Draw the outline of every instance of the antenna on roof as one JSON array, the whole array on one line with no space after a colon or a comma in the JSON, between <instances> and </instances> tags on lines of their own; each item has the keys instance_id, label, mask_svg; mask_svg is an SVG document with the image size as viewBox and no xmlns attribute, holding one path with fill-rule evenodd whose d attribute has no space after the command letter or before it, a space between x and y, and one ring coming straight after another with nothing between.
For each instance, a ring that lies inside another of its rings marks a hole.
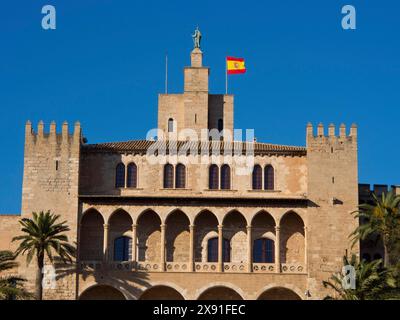
<instances>
[{"instance_id":1,"label":"antenna on roof","mask_svg":"<svg viewBox=\"0 0 400 320\"><path fill-rule=\"evenodd\" d=\"M168 56L166 51L165 64L165 94L169 93L168 92Z\"/></svg>"}]
</instances>

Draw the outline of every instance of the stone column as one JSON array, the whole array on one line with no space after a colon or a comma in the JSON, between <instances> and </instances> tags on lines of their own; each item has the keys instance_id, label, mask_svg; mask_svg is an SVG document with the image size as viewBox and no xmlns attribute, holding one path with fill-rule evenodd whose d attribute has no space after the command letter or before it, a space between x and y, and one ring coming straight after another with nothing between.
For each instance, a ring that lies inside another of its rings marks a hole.
<instances>
[{"instance_id":1,"label":"stone column","mask_svg":"<svg viewBox=\"0 0 400 320\"><path fill-rule=\"evenodd\" d=\"M132 224L132 257L132 261L134 265L135 265L137 254L137 226L136 224Z\"/></svg>"},{"instance_id":2,"label":"stone column","mask_svg":"<svg viewBox=\"0 0 400 320\"><path fill-rule=\"evenodd\" d=\"M253 249L252 242L252 228L249 224L247 227L247 250L248 268L248 272L252 272L252 266L253 260L252 247Z\"/></svg>"},{"instance_id":3,"label":"stone column","mask_svg":"<svg viewBox=\"0 0 400 320\"><path fill-rule=\"evenodd\" d=\"M191 225L189 226L190 230L189 251L189 271L193 272L195 270L194 267L194 244L195 226L193 225Z\"/></svg>"},{"instance_id":4,"label":"stone column","mask_svg":"<svg viewBox=\"0 0 400 320\"><path fill-rule=\"evenodd\" d=\"M222 225L218 225L218 270L219 272L223 272L223 227Z\"/></svg>"},{"instance_id":5,"label":"stone column","mask_svg":"<svg viewBox=\"0 0 400 320\"><path fill-rule=\"evenodd\" d=\"M308 270L307 259L308 254L307 253L308 246L307 243L307 228L308 227L304 226L304 270Z\"/></svg>"},{"instance_id":6,"label":"stone column","mask_svg":"<svg viewBox=\"0 0 400 320\"><path fill-rule=\"evenodd\" d=\"M165 240L166 230L166 226L165 224L161 224L161 242L160 240L161 247L160 264L160 269L161 271L165 271Z\"/></svg>"},{"instance_id":7,"label":"stone column","mask_svg":"<svg viewBox=\"0 0 400 320\"><path fill-rule=\"evenodd\" d=\"M124 188L127 188L127 180L128 172L127 174L128 169L127 165L124 164L125 171L124 172Z\"/></svg>"},{"instance_id":8,"label":"stone column","mask_svg":"<svg viewBox=\"0 0 400 320\"><path fill-rule=\"evenodd\" d=\"M109 240L109 226L108 224L104 224L103 227L104 232L103 241L103 259L105 262L109 260L108 244Z\"/></svg>"},{"instance_id":9,"label":"stone column","mask_svg":"<svg viewBox=\"0 0 400 320\"><path fill-rule=\"evenodd\" d=\"M275 228L275 267L276 273L280 273L281 272L280 259L280 228L281 227L277 226Z\"/></svg>"}]
</instances>

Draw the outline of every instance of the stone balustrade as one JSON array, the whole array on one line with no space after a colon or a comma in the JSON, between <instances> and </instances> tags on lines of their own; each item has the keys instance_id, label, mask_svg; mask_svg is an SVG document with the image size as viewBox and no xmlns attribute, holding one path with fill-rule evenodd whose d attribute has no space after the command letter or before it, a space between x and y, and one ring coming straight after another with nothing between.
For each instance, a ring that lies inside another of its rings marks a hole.
<instances>
[{"instance_id":1,"label":"stone balustrade","mask_svg":"<svg viewBox=\"0 0 400 320\"><path fill-rule=\"evenodd\" d=\"M195 265L195 272L217 272L218 268L218 263L210 262L196 262Z\"/></svg>"},{"instance_id":2,"label":"stone balustrade","mask_svg":"<svg viewBox=\"0 0 400 320\"><path fill-rule=\"evenodd\" d=\"M80 269L83 271L98 271L103 269L103 262L101 261L80 261L79 264Z\"/></svg>"},{"instance_id":3,"label":"stone balustrade","mask_svg":"<svg viewBox=\"0 0 400 320\"><path fill-rule=\"evenodd\" d=\"M282 273L305 273L306 271L306 269L304 265L297 263L284 263L282 264L281 265L281 269Z\"/></svg>"},{"instance_id":4,"label":"stone balustrade","mask_svg":"<svg viewBox=\"0 0 400 320\"><path fill-rule=\"evenodd\" d=\"M169 272L191 272L191 270L189 267L189 263L185 262L167 262L166 265L166 271Z\"/></svg>"},{"instance_id":5,"label":"stone balustrade","mask_svg":"<svg viewBox=\"0 0 400 320\"><path fill-rule=\"evenodd\" d=\"M246 268L246 264L244 263L230 263L224 262L223 267L224 272L231 272L236 273L236 272L240 273L247 272Z\"/></svg>"},{"instance_id":6,"label":"stone balustrade","mask_svg":"<svg viewBox=\"0 0 400 320\"><path fill-rule=\"evenodd\" d=\"M119 261L106 262L100 261L80 261L79 266L82 271L92 272L106 270L128 271L151 272L163 272L160 262L139 261L141 262L127 261L123 262ZM306 273L306 269L303 264L295 263L282 263L280 270L276 270L276 265L273 263L251 263L251 272L258 273L275 273L280 272L286 274L302 274ZM194 263L194 271L192 269L189 262L166 262L165 272L213 272L218 272L218 263L214 262L198 262ZM240 262L225 262L223 265L223 272L228 273L248 273L248 264Z\"/></svg>"},{"instance_id":7,"label":"stone balustrade","mask_svg":"<svg viewBox=\"0 0 400 320\"><path fill-rule=\"evenodd\" d=\"M141 262L137 262L137 266L136 270L138 271L153 272L163 272L161 264L159 262L155 262L139 261Z\"/></svg>"},{"instance_id":8,"label":"stone balustrade","mask_svg":"<svg viewBox=\"0 0 400 320\"><path fill-rule=\"evenodd\" d=\"M108 269L114 270L125 271L131 271L136 269L136 267L137 267L135 262L127 261L112 261L114 262L109 262L107 265Z\"/></svg>"},{"instance_id":9,"label":"stone balustrade","mask_svg":"<svg viewBox=\"0 0 400 320\"><path fill-rule=\"evenodd\" d=\"M273 263L254 263L253 262L252 267L253 272L258 273L275 273L276 271L275 264Z\"/></svg>"}]
</instances>

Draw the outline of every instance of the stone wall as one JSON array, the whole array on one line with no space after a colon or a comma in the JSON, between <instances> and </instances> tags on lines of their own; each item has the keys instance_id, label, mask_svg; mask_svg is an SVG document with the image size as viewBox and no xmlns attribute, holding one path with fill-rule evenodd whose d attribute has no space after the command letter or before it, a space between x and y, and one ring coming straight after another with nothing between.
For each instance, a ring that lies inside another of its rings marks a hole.
<instances>
[{"instance_id":1,"label":"stone wall","mask_svg":"<svg viewBox=\"0 0 400 320\"><path fill-rule=\"evenodd\" d=\"M269 198L280 197L284 195L297 196L304 196L307 192L307 158L299 156L255 156L254 163L265 167L268 163L274 167L275 190L252 190L252 174L238 175L236 170L243 165L234 162L230 165L231 171L231 190L209 190L209 164L196 163L186 163L186 187L182 189L163 189L163 164L153 164L148 162L146 155L130 154L119 154L83 152L81 159L81 167L82 175L80 181L80 194L85 195L116 195L127 196L131 195L152 196L155 192L160 196L191 196L195 194L204 197L238 197L242 196L251 197L264 197ZM133 161L137 166L138 179L137 188L115 188L116 165L121 162L127 165ZM214 159L220 164L224 163L223 156ZM211 156L207 161L211 164Z\"/></svg>"}]
</instances>

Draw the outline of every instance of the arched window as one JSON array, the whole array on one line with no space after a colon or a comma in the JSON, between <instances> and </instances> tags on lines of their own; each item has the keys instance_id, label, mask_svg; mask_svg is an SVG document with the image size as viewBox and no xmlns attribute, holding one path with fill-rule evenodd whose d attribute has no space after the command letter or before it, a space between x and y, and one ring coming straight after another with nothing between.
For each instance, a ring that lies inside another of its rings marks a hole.
<instances>
[{"instance_id":1,"label":"arched window","mask_svg":"<svg viewBox=\"0 0 400 320\"><path fill-rule=\"evenodd\" d=\"M115 184L116 188L121 188L125 187L125 166L123 163L119 163L116 168Z\"/></svg>"},{"instance_id":2,"label":"arched window","mask_svg":"<svg viewBox=\"0 0 400 320\"><path fill-rule=\"evenodd\" d=\"M135 163L130 163L127 168L127 187L130 188L136 188L137 186L137 167Z\"/></svg>"},{"instance_id":3,"label":"arched window","mask_svg":"<svg viewBox=\"0 0 400 320\"><path fill-rule=\"evenodd\" d=\"M218 262L218 237L214 237L209 239L207 245L207 262ZM230 252L231 250L230 245L230 241L229 240L224 238L223 241L223 262L230 262Z\"/></svg>"},{"instance_id":4,"label":"arched window","mask_svg":"<svg viewBox=\"0 0 400 320\"><path fill-rule=\"evenodd\" d=\"M209 167L209 189L218 189L219 187L219 169L217 165L214 164Z\"/></svg>"},{"instance_id":5,"label":"arched window","mask_svg":"<svg viewBox=\"0 0 400 320\"><path fill-rule=\"evenodd\" d=\"M169 118L168 121L168 132L174 132L174 120L171 118Z\"/></svg>"},{"instance_id":6,"label":"arched window","mask_svg":"<svg viewBox=\"0 0 400 320\"><path fill-rule=\"evenodd\" d=\"M173 188L173 165L169 164L166 164L164 167L164 172L163 187L166 188Z\"/></svg>"},{"instance_id":7,"label":"arched window","mask_svg":"<svg viewBox=\"0 0 400 320\"><path fill-rule=\"evenodd\" d=\"M185 166L183 164L179 164L176 166L175 181L175 188L185 188L186 176Z\"/></svg>"},{"instance_id":8,"label":"arched window","mask_svg":"<svg viewBox=\"0 0 400 320\"><path fill-rule=\"evenodd\" d=\"M260 165L255 165L253 169L252 178L252 189L254 190L258 190L262 189L262 169Z\"/></svg>"},{"instance_id":9,"label":"arched window","mask_svg":"<svg viewBox=\"0 0 400 320\"><path fill-rule=\"evenodd\" d=\"M131 261L132 259L132 240L130 237L122 236L123 237L119 237L114 240L114 261Z\"/></svg>"},{"instance_id":10,"label":"arched window","mask_svg":"<svg viewBox=\"0 0 400 320\"><path fill-rule=\"evenodd\" d=\"M267 165L264 170L264 189L267 190L274 190L274 170L272 166L271 165Z\"/></svg>"},{"instance_id":11,"label":"arched window","mask_svg":"<svg viewBox=\"0 0 400 320\"><path fill-rule=\"evenodd\" d=\"M223 129L223 119L218 119L218 126L217 124L218 128L218 130L220 133Z\"/></svg>"},{"instance_id":12,"label":"arched window","mask_svg":"<svg viewBox=\"0 0 400 320\"><path fill-rule=\"evenodd\" d=\"M221 167L221 189L231 189L231 184L230 169L229 165L226 165L226 164Z\"/></svg>"},{"instance_id":13,"label":"arched window","mask_svg":"<svg viewBox=\"0 0 400 320\"><path fill-rule=\"evenodd\" d=\"M266 238L262 238L254 240L253 251L253 262L258 263L274 263L274 241L270 239Z\"/></svg>"}]
</instances>

